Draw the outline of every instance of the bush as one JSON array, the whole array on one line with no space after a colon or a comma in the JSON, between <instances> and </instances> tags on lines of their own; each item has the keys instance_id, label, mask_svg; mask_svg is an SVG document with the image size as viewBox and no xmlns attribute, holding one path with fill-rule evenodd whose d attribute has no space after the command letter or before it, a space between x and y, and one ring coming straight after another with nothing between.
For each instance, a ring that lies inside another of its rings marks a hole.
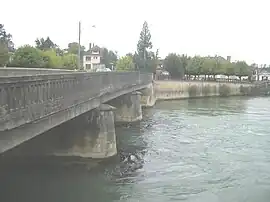
<instances>
[{"instance_id":1,"label":"bush","mask_svg":"<svg viewBox=\"0 0 270 202\"><path fill-rule=\"evenodd\" d=\"M72 70L76 69L80 69L78 67L78 59L77 55L73 54L66 54L62 57L63 59L63 68Z\"/></svg>"},{"instance_id":2,"label":"bush","mask_svg":"<svg viewBox=\"0 0 270 202\"><path fill-rule=\"evenodd\" d=\"M34 68L38 68L45 67L46 63L45 59L44 61L43 53L42 51L35 48L31 46L27 45L21 47L16 50L13 56L12 61L10 66L19 67Z\"/></svg>"},{"instance_id":3,"label":"bush","mask_svg":"<svg viewBox=\"0 0 270 202\"><path fill-rule=\"evenodd\" d=\"M61 56L58 56L55 50L51 49L52 50L49 50L42 52L43 57L45 62L46 62L45 68L54 68L58 69L62 67L63 67L63 61Z\"/></svg>"},{"instance_id":4,"label":"bush","mask_svg":"<svg viewBox=\"0 0 270 202\"><path fill-rule=\"evenodd\" d=\"M219 88L219 92L220 96L229 96L230 94L230 87L224 84L222 85L220 85Z\"/></svg>"},{"instance_id":5,"label":"bush","mask_svg":"<svg viewBox=\"0 0 270 202\"><path fill-rule=\"evenodd\" d=\"M189 97L195 97L197 93L197 86L195 85L190 85L188 89L189 95Z\"/></svg>"}]
</instances>

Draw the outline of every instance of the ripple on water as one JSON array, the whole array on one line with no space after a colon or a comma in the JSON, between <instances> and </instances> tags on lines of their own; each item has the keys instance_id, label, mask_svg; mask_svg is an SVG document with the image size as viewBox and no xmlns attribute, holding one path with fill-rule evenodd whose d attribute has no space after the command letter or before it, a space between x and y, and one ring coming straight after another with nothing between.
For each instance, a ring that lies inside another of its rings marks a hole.
<instances>
[{"instance_id":1,"label":"ripple on water","mask_svg":"<svg viewBox=\"0 0 270 202\"><path fill-rule=\"evenodd\" d=\"M237 202L268 202L270 197L270 129L269 125L270 121L270 98L245 98L235 97L233 98L216 98L162 102L158 103L154 108L145 110L146 116L140 124L117 129L118 144L124 152L129 153L135 152L140 154L144 160L143 168L129 172L123 173L120 168L121 162L117 160L100 168L98 172L91 171L88 175L78 172L71 175L62 174L55 178L49 178L50 174L38 175L39 179L44 181L49 186L55 187L54 191L43 186L40 195L40 202L43 198L47 201L54 201L56 196L58 202L72 202L76 200L82 202L96 201L163 202L171 201L212 202L226 202L230 201ZM33 177L25 175L22 179L24 187L32 187L32 193L40 184L34 185ZM13 193L19 195L23 202L32 202L38 200L23 200L23 196L30 196L31 192L24 191L21 196L17 185L12 187ZM15 178L10 178L8 183L3 183L13 185L20 182ZM61 189L66 191L57 193Z\"/></svg>"}]
</instances>

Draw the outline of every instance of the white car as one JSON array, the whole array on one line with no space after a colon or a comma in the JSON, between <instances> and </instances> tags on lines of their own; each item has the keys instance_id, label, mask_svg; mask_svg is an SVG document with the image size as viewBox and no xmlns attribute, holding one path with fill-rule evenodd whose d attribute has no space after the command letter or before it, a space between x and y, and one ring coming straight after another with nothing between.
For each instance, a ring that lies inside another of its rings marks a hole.
<instances>
[{"instance_id":1,"label":"white car","mask_svg":"<svg viewBox=\"0 0 270 202\"><path fill-rule=\"evenodd\" d=\"M103 68L101 69L96 69L96 72L110 72L112 70L108 68Z\"/></svg>"}]
</instances>

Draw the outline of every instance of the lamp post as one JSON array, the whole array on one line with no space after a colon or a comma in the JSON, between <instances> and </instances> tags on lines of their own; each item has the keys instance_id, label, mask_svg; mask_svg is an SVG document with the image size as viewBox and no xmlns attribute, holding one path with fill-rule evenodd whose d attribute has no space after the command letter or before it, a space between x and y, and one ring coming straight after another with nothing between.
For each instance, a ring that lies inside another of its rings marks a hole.
<instances>
[{"instance_id":1,"label":"lamp post","mask_svg":"<svg viewBox=\"0 0 270 202\"><path fill-rule=\"evenodd\" d=\"M81 64L80 60L81 62L81 21L79 21L79 25L78 29L79 27L78 33L79 37L78 35L78 46L79 44L78 51L78 67L80 70ZM92 25L91 28L96 28L96 26L94 25Z\"/></svg>"},{"instance_id":2,"label":"lamp post","mask_svg":"<svg viewBox=\"0 0 270 202\"><path fill-rule=\"evenodd\" d=\"M79 20L79 31L78 35L79 33L78 42L78 46L79 44L78 49L78 69L80 69L81 63L80 64L81 54L81 41L80 43L81 39L81 23Z\"/></svg>"}]
</instances>

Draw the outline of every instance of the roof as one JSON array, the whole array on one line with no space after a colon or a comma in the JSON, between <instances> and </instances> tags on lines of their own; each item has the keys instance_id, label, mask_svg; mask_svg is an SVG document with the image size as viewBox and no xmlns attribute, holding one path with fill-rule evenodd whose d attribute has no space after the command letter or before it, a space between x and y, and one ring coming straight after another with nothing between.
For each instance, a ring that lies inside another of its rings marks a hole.
<instances>
[{"instance_id":1,"label":"roof","mask_svg":"<svg viewBox=\"0 0 270 202\"><path fill-rule=\"evenodd\" d=\"M99 55L101 55L101 51L102 49L98 46L96 45L94 46L90 49L87 51L86 51L84 55L98 55L96 54L91 54L94 52L99 52Z\"/></svg>"}]
</instances>

